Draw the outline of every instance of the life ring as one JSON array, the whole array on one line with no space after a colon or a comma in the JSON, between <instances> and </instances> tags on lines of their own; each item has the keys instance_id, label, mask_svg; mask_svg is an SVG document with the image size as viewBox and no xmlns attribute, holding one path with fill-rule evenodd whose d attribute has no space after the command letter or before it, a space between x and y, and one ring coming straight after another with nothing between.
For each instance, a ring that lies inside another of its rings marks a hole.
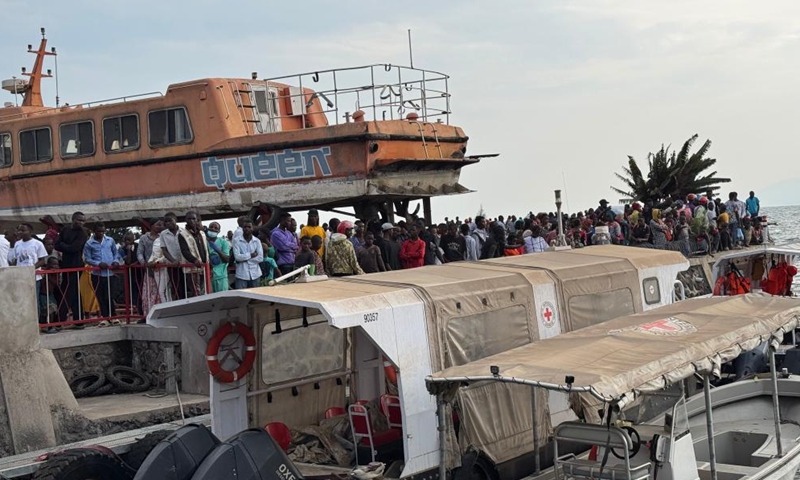
<instances>
[{"instance_id":1,"label":"life ring","mask_svg":"<svg viewBox=\"0 0 800 480\"><path fill-rule=\"evenodd\" d=\"M397 386L397 371L392 363L384 356L383 358L384 368L385 375L387 379L392 385Z\"/></svg>"},{"instance_id":2,"label":"life ring","mask_svg":"<svg viewBox=\"0 0 800 480\"><path fill-rule=\"evenodd\" d=\"M214 334L207 345L206 354L206 358L209 372L219 383L232 383L244 377L252 369L256 356L256 340L254 335L250 329L244 324L237 322L229 322L222 325ZM242 362L236 370L231 371L223 369L220 363L218 356L221 344L226 337L233 333L239 334L244 339L245 345L245 350Z\"/></svg>"}]
</instances>

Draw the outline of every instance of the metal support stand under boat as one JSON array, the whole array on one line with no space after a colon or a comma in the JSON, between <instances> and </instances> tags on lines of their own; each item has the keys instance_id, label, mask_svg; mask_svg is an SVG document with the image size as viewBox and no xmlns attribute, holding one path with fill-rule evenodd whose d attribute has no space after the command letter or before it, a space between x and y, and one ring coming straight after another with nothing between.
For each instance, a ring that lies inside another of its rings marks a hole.
<instances>
[{"instance_id":1,"label":"metal support stand under boat","mask_svg":"<svg viewBox=\"0 0 800 480\"><path fill-rule=\"evenodd\" d=\"M557 242L558 246L563 247L567 245L566 240L564 234L563 221L561 208L562 204L561 194L561 190L555 190L555 201L557 209L558 229L558 233Z\"/></svg>"},{"instance_id":2,"label":"metal support stand under boat","mask_svg":"<svg viewBox=\"0 0 800 480\"><path fill-rule=\"evenodd\" d=\"M709 457L711 476L711 480L717 480L716 457L713 420L711 396L710 391L710 383L708 374L703 376L704 390L704 395L706 411L707 430L709 450Z\"/></svg>"},{"instance_id":3,"label":"metal support stand under boat","mask_svg":"<svg viewBox=\"0 0 800 480\"><path fill-rule=\"evenodd\" d=\"M774 414L775 432L777 451L777 456L782 458L783 454L780 425L781 423L780 414L779 397L777 377L777 372L775 360L775 348L771 346L769 347L770 355L770 364L772 383L772 397Z\"/></svg>"},{"instance_id":4,"label":"metal support stand under boat","mask_svg":"<svg viewBox=\"0 0 800 480\"><path fill-rule=\"evenodd\" d=\"M538 475L540 472L540 457L538 436L537 407L537 402L536 387L531 387L532 401L532 424L533 438L534 462L534 474Z\"/></svg>"},{"instance_id":5,"label":"metal support stand under boat","mask_svg":"<svg viewBox=\"0 0 800 480\"><path fill-rule=\"evenodd\" d=\"M437 399L437 412L438 422L439 444L440 457L439 472L439 480L446 480L447 469L446 468L446 433L445 410L446 403L440 395Z\"/></svg>"}]
</instances>

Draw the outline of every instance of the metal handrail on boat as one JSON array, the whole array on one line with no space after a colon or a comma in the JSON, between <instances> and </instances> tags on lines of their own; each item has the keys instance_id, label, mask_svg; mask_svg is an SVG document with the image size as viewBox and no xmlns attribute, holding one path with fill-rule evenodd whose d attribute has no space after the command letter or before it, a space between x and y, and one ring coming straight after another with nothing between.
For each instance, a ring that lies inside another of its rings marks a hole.
<instances>
[{"instance_id":1,"label":"metal handrail on boat","mask_svg":"<svg viewBox=\"0 0 800 480\"><path fill-rule=\"evenodd\" d=\"M389 64L374 64L363 66L323 70L269 78L261 81L289 84L298 87L299 92L288 95L290 103L300 99L304 124L308 106L317 98L323 106L321 113L327 116L329 125L350 122L353 111L361 110L372 117L364 120L393 120L404 119L407 113L415 112L421 122L441 122L449 124L450 111L449 76L440 72ZM314 91L310 99L303 90L304 86ZM281 95L277 98L285 99L287 95ZM352 111L346 106L352 105Z\"/></svg>"},{"instance_id":2,"label":"metal handrail on boat","mask_svg":"<svg viewBox=\"0 0 800 480\"><path fill-rule=\"evenodd\" d=\"M57 107L48 107L32 112L19 112L8 115L2 115L2 110L0 110L0 121L2 121L17 118L23 118L32 115L37 115L43 113L54 111L60 111L85 107L90 107L101 104L114 103L124 103L134 99L140 99L146 97L152 97L163 96L163 92L158 91L144 93L124 96L94 101L85 102L77 104L67 104Z\"/></svg>"}]
</instances>

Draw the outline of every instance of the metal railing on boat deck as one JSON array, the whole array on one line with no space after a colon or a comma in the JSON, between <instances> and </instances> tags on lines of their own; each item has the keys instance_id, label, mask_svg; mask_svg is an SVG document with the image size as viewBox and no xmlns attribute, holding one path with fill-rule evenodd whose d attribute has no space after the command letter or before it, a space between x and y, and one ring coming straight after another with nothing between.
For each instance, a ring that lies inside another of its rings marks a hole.
<instances>
[{"instance_id":1,"label":"metal railing on boat deck","mask_svg":"<svg viewBox=\"0 0 800 480\"><path fill-rule=\"evenodd\" d=\"M138 264L114 266L105 270L95 267L36 270L36 274L42 277L38 283L37 298L40 329L107 322L131 323L143 320L155 304L202 295L212 291L209 263L200 267L190 264L145 266ZM109 276L100 276L104 272Z\"/></svg>"},{"instance_id":2,"label":"metal railing on boat deck","mask_svg":"<svg viewBox=\"0 0 800 480\"><path fill-rule=\"evenodd\" d=\"M450 111L450 95L448 89L449 76L439 72L389 64L374 64L364 66L316 71L265 79L266 81L288 84L298 88L289 95L290 101L301 106L304 125L307 109L315 99L319 99L329 124L348 123L353 112L360 110L365 112L365 120L399 120L414 111L422 122L440 122L449 124ZM303 87L315 91L310 96L303 93ZM284 94L277 99L287 98Z\"/></svg>"}]
</instances>

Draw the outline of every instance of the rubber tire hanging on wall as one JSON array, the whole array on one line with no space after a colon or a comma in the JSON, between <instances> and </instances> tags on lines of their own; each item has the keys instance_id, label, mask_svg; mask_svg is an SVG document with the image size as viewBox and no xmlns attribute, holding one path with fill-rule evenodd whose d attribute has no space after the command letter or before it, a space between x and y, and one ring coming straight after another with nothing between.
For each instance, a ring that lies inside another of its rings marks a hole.
<instances>
[{"instance_id":1,"label":"rubber tire hanging on wall","mask_svg":"<svg viewBox=\"0 0 800 480\"><path fill-rule=\"evenodd\" d=\"M62 451L52 455L45 461L33 475L32 480L83 480L87 479L102 480L131 480L135 472L127 466L118 458L102 451L86 448L79 448Z\"/></svg>"},{"instance_id":2,"label":"rubber tire hanging on wall","mask_svg":"<svg viewBox=\"0 0 800 480\"><path fill-rule=\"evenodd\" d=\"M106 370L106 379L115 386L118 392L130 392L132 393L145 391L149 389L151 383L149 377L144 373L136 369L124 366L112 366Z\"/></svg>"},{"instance_id":3,"label":"rubber tire hanging on wall","mask_svg":"<svg viewBox=\"0 0 800 480\"><path fill-rule=\"evenodd\" d=\"M95 392L105 383L106 379L102 373L94 372L90 372L78 376L69 381L69 385L76 399L87 396Z\"/></svg>"}]
</instances>

